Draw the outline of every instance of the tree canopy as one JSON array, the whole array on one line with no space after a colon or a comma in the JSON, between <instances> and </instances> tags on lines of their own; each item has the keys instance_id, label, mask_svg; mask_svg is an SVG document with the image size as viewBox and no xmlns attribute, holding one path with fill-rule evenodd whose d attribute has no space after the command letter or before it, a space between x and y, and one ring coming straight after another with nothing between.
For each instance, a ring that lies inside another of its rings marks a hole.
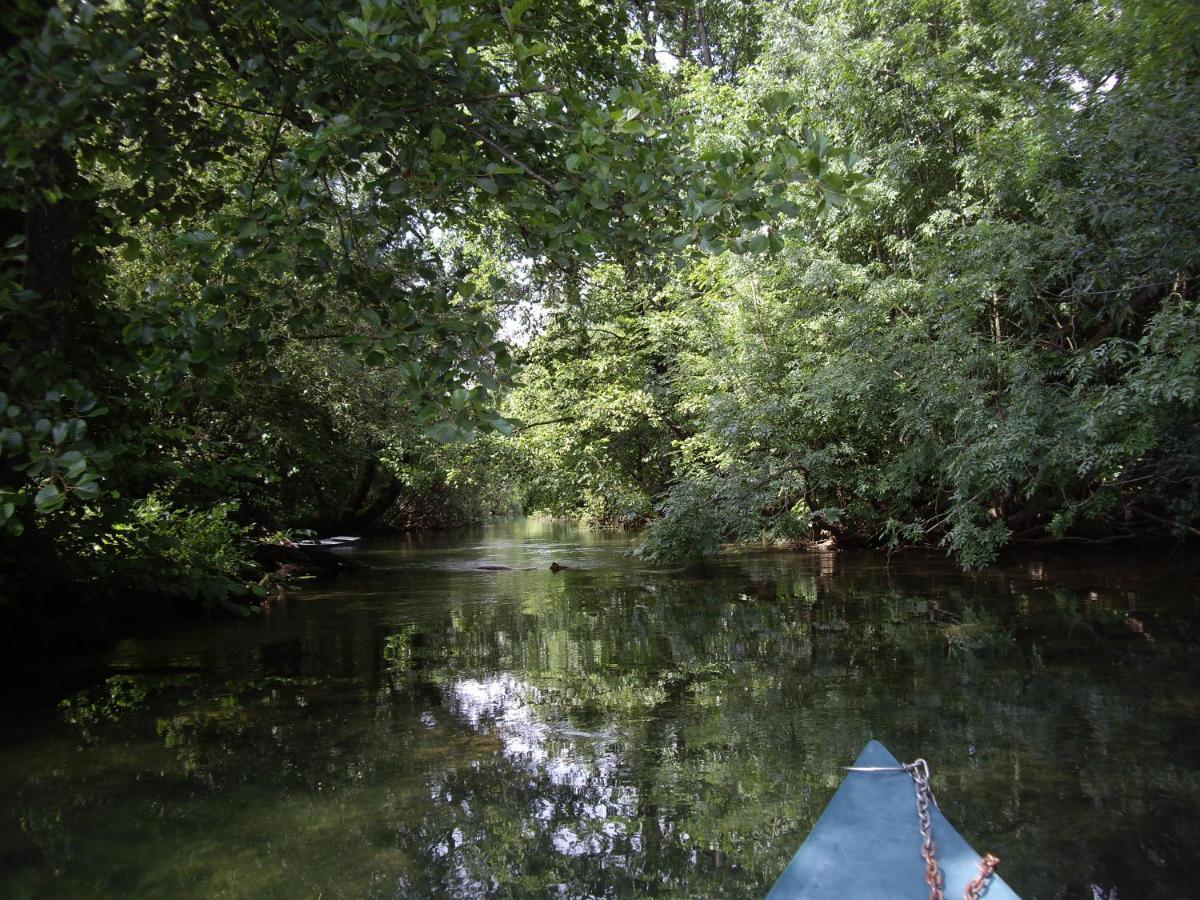
<instances>
[{"instance_id":1,"label":"tree canopy","mask_svg":"<svg viewBox=\"0 0 1200 900\"><path fill-rule=\"evenodd\" d=\"M523 439L538 460L564 460L549 509L571 506L596 521L649 520L643 551L653 558L695 557L732 538L949 548L968 566L983 565L1013 541L1116 541L1143 534L1195 537L1198 504L1196 308L1197 226L1197 26L1173 3L846 3L763 4L759 53L732 78L686 67L709 122L703 140L719 141L733 129L721 114L732 96L760 103L777 90L797 98L799 118L821 123L833 141L853 148L872 177L863 203L798 218L774 253L756 257L712 256L651 283L630 268L593 287L590 319L566 304L531 346L513 408L538 421L582 404L588 433L567 422Z\"/></svg>"},{"instance_id":2,"label":"tree canopy","mask_svg":"<svg viewBox=\"0 0 1200 900\"><path fill-rule=\"evenodd\" d=\"M608 524L649 524L642 552L657 559L697 556L733 539L948 546L967 565L982 565L1013 540L1115 539L1149 531L1195 536L1200 515L1200 447L1197 443L1197 26L1180 5L1162 0L1067 2L661 0L462 3L449 0L21 2L9 16L0 75L0 500L5 598L81 585L100 597L170 579L181 593L223 598L251 580L244 536L288 527L355 528L460 521L520 505Z\"/></svg>"}]
</instances>

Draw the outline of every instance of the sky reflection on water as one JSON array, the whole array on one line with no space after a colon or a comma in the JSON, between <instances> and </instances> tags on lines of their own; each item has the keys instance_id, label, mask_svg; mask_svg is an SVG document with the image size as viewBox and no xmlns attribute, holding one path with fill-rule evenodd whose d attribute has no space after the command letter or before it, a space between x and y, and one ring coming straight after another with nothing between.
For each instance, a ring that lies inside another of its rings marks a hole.
<instances>
[{"instance_id":1,"label":"sky reflection on water","mask_svg":"<svg viewBox=\"0 0 1200 900\"><path fill-rule=\"evenodd\" d=\"M938 557L739 552L701 571L656 572L625 555L626 537L524 521L470 533L376 541L360 554L373 570L298 592L257 621L189 626L151 640L125 642L101 659L81 662L89 687L69 694L57 708L9 715L0 749L0 880L4 896L753 896L763 894L807 833L863 743L875 736L902 758L928 757L942 808L977 848L998 853L1006 881L1026 898L1090 896L1090 885L1116 886L1122 897L1185 897L1200 844L1200 583L1193 558L1078 554L1014 561L985 573L963 574Z\"/></svg>"}]
</instances>

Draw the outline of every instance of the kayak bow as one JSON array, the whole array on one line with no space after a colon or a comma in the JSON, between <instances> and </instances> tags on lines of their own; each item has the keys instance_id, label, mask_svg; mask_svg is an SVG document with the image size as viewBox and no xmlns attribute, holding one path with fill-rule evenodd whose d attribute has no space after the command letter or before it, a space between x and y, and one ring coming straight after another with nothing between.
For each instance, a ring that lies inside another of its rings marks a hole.
<instances>
[{"instance_id":1,"label":"kayak bow","mask_svg":"<svg viewBox=\"0 0 1200 900\"><path fill-rule=\"evenodd\" d=\"M865 747L810 834L768 894L768 900L884 900L928 900L929 894L913 778L881 743L873 740ZM980 873L981 858L934 805L930 807L937 861L944 877L943 888L946 900L957 900ZM989 900L1020 900L998 876L993 876L981 896Z\"/></svg>"}]
</instances>

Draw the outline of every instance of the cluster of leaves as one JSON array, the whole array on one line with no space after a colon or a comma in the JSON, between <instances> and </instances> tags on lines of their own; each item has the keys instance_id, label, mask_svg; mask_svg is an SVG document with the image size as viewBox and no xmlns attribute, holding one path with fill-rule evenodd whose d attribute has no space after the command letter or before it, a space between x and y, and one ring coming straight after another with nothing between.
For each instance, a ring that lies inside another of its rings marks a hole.
<instances>
[{"instance_id":1,"label":"cluster of leaves","mask_svg":"<svg viewBox=\"0 0 1200 900\"><path fill-rule=\"evenodd\" d=\"M131 589L145 593L164 593L193 601L218 604L230 596L242 596L252 592L245 585L247 574L252 570L246 528L237 524L233 517L237 510L233 504L219 503L208 509L198 510L176 507L155 493L131 506L127 521L116 523L84 555L97 557L95 568L110 572L114 569L132 577Z\"/></svg>"},{"instance_id":2,"label":"cluster of leaves","mask_svg":"<svg viewBox=\"0 0 1200 900\"><path fill-rule=\"evenodd\" d=\"M38 581L59 584L78 521L114 525L134 501L153 492L174 508L200 510L236 501L240 520L267 526L367 527L382 520L429 521L428 509L482 509L461 492L477 490L492 456L438 449L462 437L512 432L496 406L513 364L498 327L503 309L525 287L583 280L597 267L689 251L758 250L782 245L775 223L792 210L793 182L830 203L860 187L845 154L798 124L782 94L715 143L697 140L695 110L662 70L645 60L639 5L554 2L475 5L445 0L300 0L102 4L24 0L13 11L2 43L0 171L0 388L0 513L8 597ZM666 6L649 21L667 23Z\"/></svg>"},{"instance_id":3,"label":"cluster of leaves","mask_svg":"<svg viewBox=\"0 0 1200 900\"><path fill-rule=\"evenodd\" d=\"M653 558L691 557L713 551L724 540L754 538L947 546L967 566L983 565L1012 541L1113 540L1149 533L1195 536L1200 513L1197 306L1200 70L1195 66L1196 26L1174 3L978 4L839 1L763 5L762 51L730 81L691 76L698 152L715 152L740 133L735 107L775 109L777 95L795 99L794 120L826 124L831 141L856 149L873 182L830 185L822 209L804 194L784 198L810 214L769 241L733 249L771 252L715 256L670 273L657 290L674 325L651 378L638 377L639 348L613 344L586 366L627 373L629 394L653 384L663 399L658 427L669 483L642 549ZM592 392L591 408L605 407L607 387Z\"/></svg>"},{"instance_id":4,"label":"cluster of leaves","mask_svg":"<svg viewBox=\"0 0 1200 900\"><path fill-rule=\"evenodd\" d=\"M546 296L545 301L556 311L536 338L518 352L518 386L507 402L506 413L520 424L512 442L513 467L526 509L564 516L577 516L592 524L623 527L642 525L653 513L654 498L668 486L671 469L671 410L677 397L661 373L664 360L669 358L670 324L651 286L639 281L639 274L615 263L596 268L568 297Z\"/></svg>"}]
</instances>

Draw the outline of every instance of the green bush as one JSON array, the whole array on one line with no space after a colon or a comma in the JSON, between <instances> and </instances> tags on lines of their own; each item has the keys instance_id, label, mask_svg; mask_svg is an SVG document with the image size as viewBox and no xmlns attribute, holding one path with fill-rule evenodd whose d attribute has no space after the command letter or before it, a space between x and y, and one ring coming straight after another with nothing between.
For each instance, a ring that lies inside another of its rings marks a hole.
<instances>
[{"instance_id":1,"label":"green bush","mask_svg":"<svg viewBox=\"0 0 1200 900\"><path fill-rule=\"evenodd\" d=\"M247 553L248 544L246 530L231 518L237 507L235 503L223 502L204 510L175 506L158 494L152 494L134 505L130 522L118 527L117 533L130 552L125 558L150 579L147 587L169 595L211 603L247 592L245 577L253 569Z\"/></svg>"},{"instance_id":2,"label":"green bush","mask_svg":"<svg viewBox=\"0 0 1200 900\"><path fill-rule=\"evenodd\" d=\"M43 535L59 565L39 569L38 580L43 587L71 585L83 596L121 597L135 610L154 600L177 600L209 606L226 605L241 612L245 609L228 601L254 593L249 583L257 573L249 555L248 529L234 520L237 504L223 501L205 509L183 506L156 492L111 510L114 514L109 518L87 508L57 520L58 529Z\"/></svg>"}]
</instances>

